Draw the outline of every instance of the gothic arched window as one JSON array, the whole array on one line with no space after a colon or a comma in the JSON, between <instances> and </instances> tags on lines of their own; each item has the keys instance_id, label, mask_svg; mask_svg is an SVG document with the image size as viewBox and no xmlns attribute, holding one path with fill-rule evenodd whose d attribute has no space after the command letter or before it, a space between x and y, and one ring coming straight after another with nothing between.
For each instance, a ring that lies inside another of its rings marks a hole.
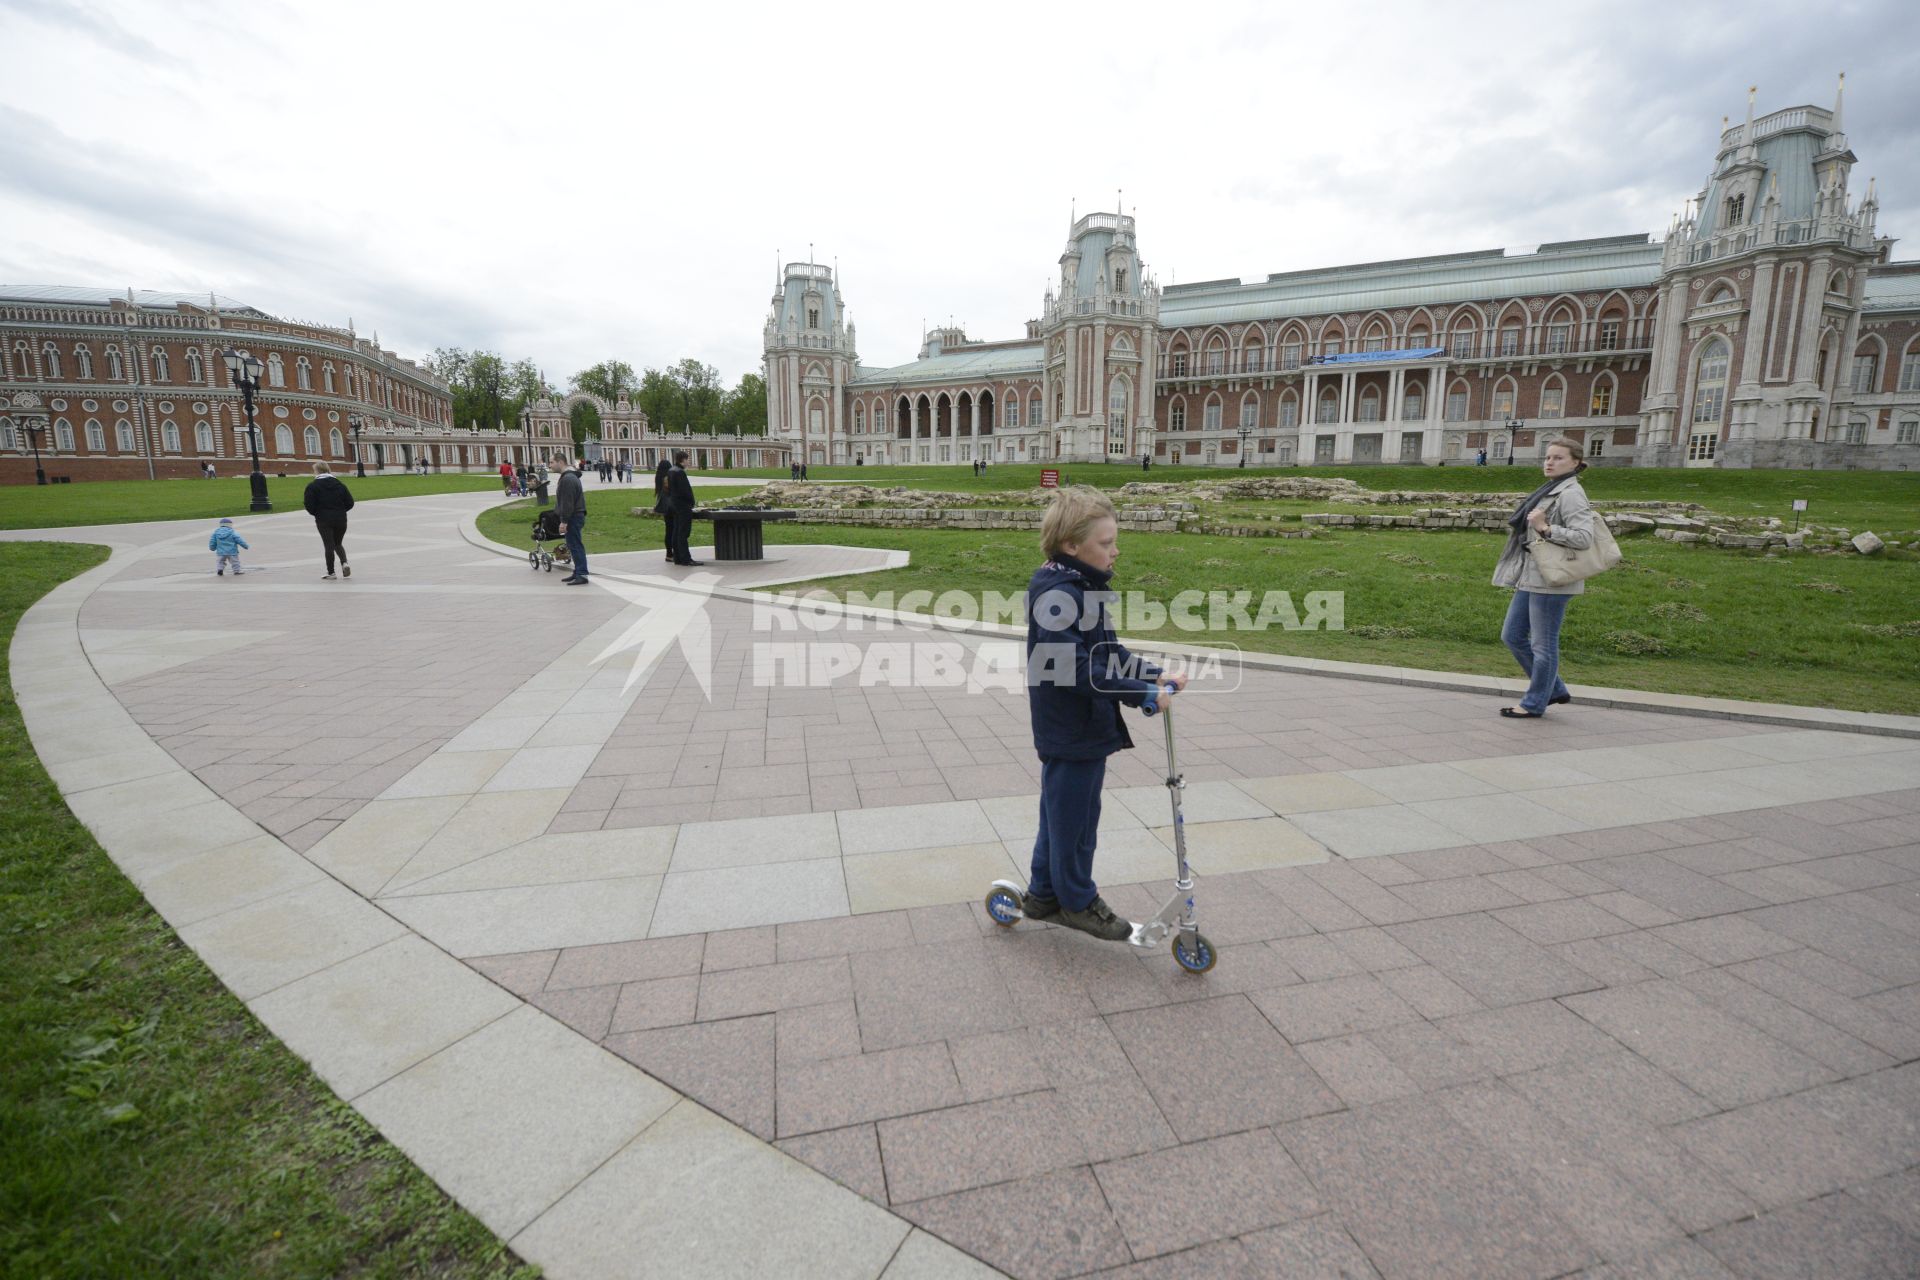
<instances>
[{"instance_id":1,"label":"gothic arched window","mask_svg":"<svg viewBox=\"0 0 1920 1280\"><path fill-rule=\"evenodd\" d=\"M1692 421L1697 424L1720 422L1723 414L1730 361L1730 348L1724 340L1715 338L1705 344L1698 355Z\"/></svg>"}]
</instances>

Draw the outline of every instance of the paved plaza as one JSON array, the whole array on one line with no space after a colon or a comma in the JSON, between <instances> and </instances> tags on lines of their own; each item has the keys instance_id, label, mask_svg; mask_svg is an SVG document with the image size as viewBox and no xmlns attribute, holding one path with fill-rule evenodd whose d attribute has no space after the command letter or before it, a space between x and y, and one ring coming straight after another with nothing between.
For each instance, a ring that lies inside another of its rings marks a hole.
<instances>
[{"instance_id":1,"label":"paved plaza","mask_svg":"<svg viewBox=\"0 0 1920 1280\"><path fill-rule=\"evenodd\" d=\"M570 589L478 536L472 517L498 495L459 494L365 503L352 514L350 581L320 582L317 536L299 513L239 520L253 550L245 579L213 577L203 521L42 534L113 544L113 560L53 592L21 622L12 670L34 743L76 812L160 912L275 1033L512 1248L556 1277L705 1276L1871 1277L1920 1275L1920 720L1781 711L1778 724L1700 714L1700 699L1586 698L1538 724L1500 720L1485 680L1398 682L1254 667L1236 692L1179 700L1188 839L1203 928L1221 952L1209 975L1044 924L997 929L978 905L988 881L1024 877L1039 790L1023 692L961 687L768 687L767 643L956 644L987 668L1019 652L992 632L927 632L749 602L738 589L897 567L898 552L781 546L761 565L707 565L693 590L652 551L593 558L597 586ZM1157 727L1111 765L1096 874L1121 914L1147 916L1165 895L1174 857Z\"/></svg>"}]
</instances>

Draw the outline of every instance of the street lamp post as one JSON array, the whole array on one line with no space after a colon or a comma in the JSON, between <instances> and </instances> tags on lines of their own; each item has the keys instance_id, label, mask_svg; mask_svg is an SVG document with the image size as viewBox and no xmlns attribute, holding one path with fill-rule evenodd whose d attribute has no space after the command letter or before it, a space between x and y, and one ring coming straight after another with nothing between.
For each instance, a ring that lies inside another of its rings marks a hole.
<instances>
[{"instance_id":1,"label":"street lamp post","mask_svg":"<svg viewBox=\"0 0 1920 1280\"><path fill-rule=\"evenodd\" d=\"M1525 426L1524 420L1510 420L1504 425L1509 433L1509 450L1507 460L1507 465L1514 465L1514 460L1516 433Z\"/></svg>"},{"instance_id":2,"label":"street lamp post","mask_svg":"<svg viewBox=\"0 0 1920 1280\"><path fill-rule=\"evenodd\" d=\"M533 416L530 402L524 405L520 413L520 418L526 440L525 465L531 469L533 458L533 439L532 432Z\"/></svg>"},{"instance_id":3,"label":"street lamp post","mask_svg":"<svg viewBox=\"0 0 1920 1280\"><path fill-rule=\"evenodd\" d=\"M254 398L264 365L257 357L229 347L222 354L232 382L241 390L247 422L252 469L249 479L251 494L250 510L256 512L270 511L272 507L268 494L266 478L260 467L258 452L259 439L255 416Z\"/></svg>"},{"instance_id":4,"label":"street lamp post","mask_svg":"<svg viewBox=\"0 0 1920 1280\"><path fill-rule=\"evenodd\" d=\"M1242 424L1238 429L1238 434L1240 438L1240 445L1238 466L1243 469L1246 465L1246 456L1249 439L1253 429L1250 425Z\"/></svg>"},{"instance_id":5,"label":"street lamp post","mask_svg":"<svg viewBox=\"0 0 1920 1280\"><path fill-rule=\"evenodd\" d=\"M40 455L40 439L47 431L46 419L42 418L38 423L23 417L21 421L21 429L27 434L30 446L34 455L35 465L36 484L44 486L48 483Z\"/></svg>"},{"instance_id":6,"label":"street lamp post","mask_svg":"<svg viewBox=\"0 0 1920 1280\"><path fill-rule=\"evenodd\" d=\"M365 422L358 413L349 413L347 420L354 443L354 457L357 478L365 479L363 455L361 445L361 435Z\"/></svg>"}]
</instances>

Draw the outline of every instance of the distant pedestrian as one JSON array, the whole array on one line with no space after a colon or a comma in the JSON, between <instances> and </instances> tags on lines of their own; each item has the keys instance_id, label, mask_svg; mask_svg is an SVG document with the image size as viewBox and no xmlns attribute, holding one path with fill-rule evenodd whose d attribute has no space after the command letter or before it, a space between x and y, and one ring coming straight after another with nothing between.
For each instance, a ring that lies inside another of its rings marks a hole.
<instances>
[{"instance_id":1,"label":"distant pedestrian","mask_svg":"<svg viewBox=\"0 0 1920 1280\"><path fill-rule=\"evenodd\" d=\"M588 581L586 552L583 536L587 515L582 478L588 462L583 458L566 467L559 479L555 501L555 514L559 522L559 528L567 547L572 568L572 574L562 582L566 585L584 585Z\"/></svg>"},{"instance_id":2,"label":"distant pedestrian","mask_svg":"<svg viewBox=\"0 0 1920 1280\"><path fill-rule=\"evenodd\" d=\"M208 461L203 464L203 477L209 479L215 479L217 474L214 462Z\"/></svg>"},{"instance_id":3,"label":"distant pedestrian","mask_svg":"<svg viewBox=\"0 0 1920 1280\"><path fill-rule=\"evenodd\" d=\"M499 468L499 473L502 479L504 491L507 497L512 495L514 484L514 469L512 463L507 461L502 461Z\"/></svg>"},{"instance_id":4,"label":"distant pedestrian","mask_svg":"<svg viewBox=\"0 0 1920 1280\"><path fill-rule=\"evenodd\" d=\"M807 464L803 462L800 467L800 480L805 481L809 480L808 472L808 468Z\"/></svg>"},{"instance_id":5,"label":"distant pedestrian","mask_svg":"<svg viewBox=\"0 0 1920 1280\"><path fill-rule=\"evenodd\" d=\"M326 571L323 580L336 580L335 562L338 561L339 575L350 578L351 574L343 544L348 525L348 513L354 505L354 498L343 482L333 476L327 463L317 462L312 465L315 477L304 490L303 501L304 508L314 520L323 542Z\"/></svg>"},{"instance_id":6,"label":"distant pedestrian","mask_svg":"<svg viewBox=\"0 0 1920 1280\"><path fill-rule=\"evenodd\" d=\"M1142 454L1141 463L1143 473L1150 471L1151 459L1150 455Z\"/></svg>"},{"instance_id":7,"label":"distant pedestrian","mask_svg":"<svg viewBox=\"0 0 1920 1280\"><path fill-rule=\"evenodd\" d=\"M1476 458L1476 466L1486 466L1488 462L1488 455L1486 450L1483 448L1477 451Z\"/></svg>"},{"instance_id":8,"label":"distant pedestrian","mask_svg":"<svg viewBox=\"0 0 1920 1280\"><path fill-rule=\"evenodd\" d=\"M1578 477L1586 467L1582 445L1558 438L1548 445L1541 466L1546 481L1519 503L1509 520L1511 531L1493 574L1493 585L1514 589L1500 637L1528 677L1529 687L1517 705L1500 708L1500 716L1511 718L1541 718L1549 705L1571 703L1571 695L1559 674L1559 637L1570 599L1584 592L1584 581L1576 580L1561 586L1548 585L1528 545L1532 538L1578 550L1594 546L1594 513Z\"/></svg>"},{"instance_id":9,"label":"distant pedestrian","mask_svg":"<svg viewBox=\"0 0 1920 1280\"><path fill-rule=\"evenodd\" d=\"M250 548L249 544L237 534L231 518L222 518L209 538L209 549L217 554L216 576L224 575L230 563L235 576L240 576L244 573L238 551Z\"/></svg>"},{"instance_id":10,"label":"distant pedestrian","mask_svg":"<svg viewBox=\"0 0 1920 1280\"><path fill-rule=\"evenodd\" d=\"M545 461L536 461L532 470L533 484L537 507L542 508L549 506L549 472Z\"/></svg>"}]
</instances>

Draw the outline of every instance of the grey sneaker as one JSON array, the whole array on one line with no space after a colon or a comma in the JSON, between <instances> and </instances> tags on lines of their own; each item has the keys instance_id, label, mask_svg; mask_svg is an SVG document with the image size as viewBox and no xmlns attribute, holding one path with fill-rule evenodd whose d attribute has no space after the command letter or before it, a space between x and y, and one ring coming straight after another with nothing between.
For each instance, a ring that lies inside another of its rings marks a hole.
<instances>
[{"instance_id":1,"label":"grey sneaker","mask_svg":"<svg viewBox=\"0 0 1920 1280\"><path fill-rule=\"evenodd\" d=\"M1060 914L1061 908L1056 898L1024 893L1021 902L1023 915L1030 920L1043 920Z\"/></svg>"},{"instance_id":2,"label":"grey sneaker","mask_svg":"<svg viewBox=\"0 0 1920 1280\"><path fill-rule=\"evenodd\" d=\"M1058 923L1103 940L1121 941L1131 936L1132 924L1116 916L1101 897L1097 896L1084 911L1061 910Z\"/></svg>"},{"instance_id":3,"label":"grey sneaker","mask_svg":"<svg viewBox=\"0 0 1920 1280\"><path fill-rule=\"evenodd\" d=\"M351 568L343 560L341 567L342 577L351 578Z\"/></svg>"}]
</instances>

